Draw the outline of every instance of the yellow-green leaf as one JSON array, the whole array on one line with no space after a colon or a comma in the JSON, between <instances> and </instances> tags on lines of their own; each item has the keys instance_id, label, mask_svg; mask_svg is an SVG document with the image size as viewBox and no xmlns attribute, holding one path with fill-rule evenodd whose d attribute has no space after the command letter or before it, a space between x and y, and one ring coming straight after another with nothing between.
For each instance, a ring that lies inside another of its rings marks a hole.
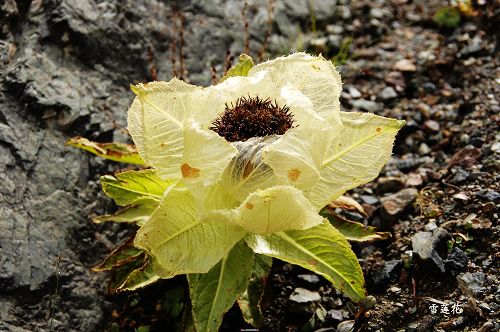
<instances>
[{"instance_id":1,"label":"yellow-green leaf","mask_svg":"<svg viewBox=\"0 0 500 332\"><path fill-rule=\"evenodd\" d=\"M247 233L240 227L219 222L216 220L204 222L199 217L194 197L187 189L172 187L165 194L160 204L151 217L138 231L135 240L134 245L147 251L152 257L156 274L163 278L170 278L178 274L197 273L206 273L225 256L230 249Z\"/></svg>"},{"instance_id":2,"label":"yellow-green leaf","mask_svg":"<svg viewBox=\"0 0 500 332\"><path fill-rule=\"evenodd\" d=\"M245 54L241 54L239 57L239 60L237 64L230 68L227 72L220 80L220 82L222 82L228 78L230 77L237 76L247 76L250 70L254 65L253 61L251 57Z\"/></svg>"},{"instance_id":3,"label":"yellow-green leaf","mask_svg":"<svg viewBox=\"0 0 500 332\"><path fill-rule=\"evenodd\" d=\"M85 150L103 158L119 162L141 165L145 164L141 158L135 146L131 144L118 143L114 142L106 143L100 143L94 142L82 137L73 137L66 142L66 144L75 147Z\"/></svg>"},{"instance_id":4,"label":"yellow-green leaf","mask_svg":"<svg viewBox=\"0 0 500 332\"><path fill-rule=\"evenodd\" d=\"M383 240L387 239L391 237L391 233L387 232L377 232L375 227L369 226L365 226L361 223L349 220L342 217L336 214L330 207L326 207L319 213L323 216L327 218L334 227L342 233L347 240L357 242L366 242L370 241Z\"/></svg>"},{"instance_id":5,"label":"yellow-green leaf","mask_svg":"<svg viewBox=\"0 0 500 332\"><path fill-rule=\"evenodd\" d=\"M263 255L255 254L254 257L254 263L249 283L247 288L243 294L242 293L238 299L238 304L242 313L244 320L248 323L254 326L260 326L264 318L262 314L260 306L264 291L266 280L270 272L272 265L272 258Z\"/></svg>"},{"instance_id":6,"label":"yellow-green leaf","mask_svg":"<svg viewBox=\"0 0 500 332\"><path fill-rule=\"evenodd\" d=\"M145 264L141 267L134 270L129 274L122 284L119 285L116 290L119 291L130 291L145 287L159 280L161 278L155 274L151 263L148 259Z\"/></svg>"},{"instance_id":7,"label":"yellow-green leaf","mask_svg":"<svg viewBox=\"0 0 500 332\"><path fill-rule=\"evenodd\" d=\"M93 220L94 223L112 222L121 223L132 223L136 224L140 226L144 224L149 218L152 214L158 205L158 202L153 200L149 201L147 200L139 203L127 206L110 215L104 215L96 217Z\"/></svg>"},{"instance_id":8,"label":"yellow-green leaf","mask_svg":"<svg viewBox=\"0 0 500 332\"><path fill-rule=\"evenodd\" d=\"M188 279L193 311L193 315L197 332L217 332L221 324L223 315L231 308L238 297L246 288L252 271L253 261L253 254L243 240L240 243L236 244L230 252L223 257L221 261L205 274L194 274L188 275Z\"/></svg>"},{"instance_id":9,"label":"yellow-green leaf","mask_svg":"<svg viewBox=\"0 0 500 332\"><path fill-rule=\"evenodd\" d=\"M126 265L132 261L140 257L144 258L144 251L133 246L133 238L131 238L123 243L112 251L105 259L102 263L92 268L93 271L105 271L110 270L117 267Z\"/></svg>"},{"instance_id":10,"label":"yellow-green leaf","mask_svg":"<svg viewBox=\"0 0 500 332\"><path fill-rule=\"evenodd\" d=\"M116 293L118 289L136 269L140 269L142 267L146 264L146 259L145 255L141 255L133 258L125 264L112 269L112 275L108 285L108 293L112 294Z\"/></svg>"},{"instance_id":11,"label":"yellow-green leaf","mask_svg":"<svg viewBox=\"0 0 500 332\"><path fill-rule=\"evenodd\" d=\"M310 229L298 231L285 231L263 236L248 234L245 238L247 243L254 252L277 258L287 262L301 266L323 276L332 283L335 287L343 292L355 302L359 302L365 297L364 278L358 261L345 237L325 219L323 223Z\"/></svg>"},{"instance_id":12,"label":"yellow-green leaf","mask_svg":"<svg viewBox=\"0 0 500 332\"><path fill-rule=\"evenodd\" d=\"M110 197L115 200L116 204L123 206L146 201L154 201L159 202L165 190L174 183L172 181L164 180L157 176L155 170L147 169L148 170L134 171L127 171L116 173L115 176L106 175L101 177L100 179L103 191Z\"/></svg>"}]
</instances>

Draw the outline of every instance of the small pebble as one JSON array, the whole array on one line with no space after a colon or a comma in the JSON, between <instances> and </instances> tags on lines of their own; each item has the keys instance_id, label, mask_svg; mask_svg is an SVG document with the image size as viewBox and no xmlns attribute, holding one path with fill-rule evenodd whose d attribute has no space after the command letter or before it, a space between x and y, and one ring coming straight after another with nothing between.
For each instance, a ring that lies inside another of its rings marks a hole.
<instances>
[{"instance_id":1,"label":"small pebble","mask_svg":"<svg viewBox=\"0 0 500 332\"><path fill-rule=\"evenodd\" d=\"M414 72L416 71L416 67L414 63L410 60L406 59L402 59L395 63L394 69L405 72Z\"/></svg>"},{"instance_id":2,"label":"small pebble","mask_svg":"<svg viewBox=\"0 0 500 332\"><path fill-rule=\"evenodd\" d=\"M304 303L316 301L318 301L322 298L318 292L314 292L303 288L296 288L290 297L290 300L296 302L300 303Z\"/></svg>"},{"instance_id":3,"label":"small pebble","mask_svg":"<svg viewBox=\"0 0 500 332\"><path fill-rule=\"evenodd\" d=\"M347 88L347 90L350 96L354 99L360 98L361 96L361 94L359 90L358 90L354 87L350 85Z\"/></svg>"},{"instance_id":4,"label":"small pebble","mask_svg":"<svg viewBox=\"0 0 500 332\"><path fill-rule=\"evenodd\" d=\"M425 129L426 128L432 131L436 132L440 130L440 126L439 123L433 120L428 120L424 122Z\"/></svg>"},{"instance_id":5,"label":"small pebble","mask_svg":"<svg viewBox=\"0 0 500 332\"><path fill-rule=\"evenodd\" d=\"M378 95L378 96L380 99L385 101L393 99L397 97L397 93L393 87L387 86L389 87L385 87Z\"/></svg>"},{"instance_id":6,"label":"small pebble","mask_svg":"<svg viewBox=\"0 0 500 332\"><path fill-rule=\"evenodd\" d=\"M425 143L421 143L418 149L418 150L419 155L426 155L430 153L432 151L429 146Z\"/></svg>"},{"instance_id":7,"label":"small pebble","mask_svg":"<svg viewBox=\"0 0 500 332\"><path fill-rule=\"evenodd\" d=\"M494 152L500 152L500 142L496 142L491 146L491 150Z\"/></svg>"}]
</instances>

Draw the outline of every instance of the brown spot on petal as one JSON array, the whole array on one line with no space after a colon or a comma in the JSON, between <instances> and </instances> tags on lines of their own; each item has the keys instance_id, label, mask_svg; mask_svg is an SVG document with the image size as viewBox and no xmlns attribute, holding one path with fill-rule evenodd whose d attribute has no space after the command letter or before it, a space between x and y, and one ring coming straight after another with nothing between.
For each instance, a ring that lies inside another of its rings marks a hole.
<instances>
[{"instance_id":1,"label":"brown spot on petal","mask_svg":"<svg viewBox=\"0 0 500 332\"><path fill-rule=\"evenodd\" d=\"M316 70L316 71L320 71L322 69L320 67L316 65L312 65L312 68Z\"/></svg>"},{"instance_id":2,"label":"brown spot on petal","mask_svg":"<svg viewBox=\"0 0 500 332\"><path fill-rule=\"evenodd\" d=\"M381 130L381 128L377 127L376 130L378 132L382 131Z\"/></svg>"},{"instance_id":3,"label":"brown spot on petal","mask_svg":"<svg viewBox=\"0 0 500 332\"><path fill-rule=\"evenodd\" d=\"M254 206L249 202L248 202L245 204L246 208L250 210L254 208Z\"/></svg>"},{"instance_id":4,"label":"brown spot on petal","mask_svg":"<svg viewBox=\"0 0 500 332\"><path fill-rule=\"evenodd\" d=\"M198 178L200 175L200 170L196 168L194 168L190 166L186 163L184 163L181 167L182 175L184 178L191 179Z\"/></svg>"},{"instance_id":5,"label":"brown spot on petal","mask_svg":"<svg viewBox=\"0 0 500 332\"><path fill-rule=\"evenodd\" d=\"M293 182L296 182L298 179L301 173L302 172L298 169L292 169L288 171L287 175L289 180Z\"/></svg>"},{"instance_id":6,"label":"brown spot on petal","mask_svg":"<svg viewBox=\"0 0 500 332\"><path fill-rule=\"evenodd\" d=\"M249 162L245 165L242 176L244 180L245 179L251 174L254 169L254 166L252 162Z\"/></svg>"}]
</instances>

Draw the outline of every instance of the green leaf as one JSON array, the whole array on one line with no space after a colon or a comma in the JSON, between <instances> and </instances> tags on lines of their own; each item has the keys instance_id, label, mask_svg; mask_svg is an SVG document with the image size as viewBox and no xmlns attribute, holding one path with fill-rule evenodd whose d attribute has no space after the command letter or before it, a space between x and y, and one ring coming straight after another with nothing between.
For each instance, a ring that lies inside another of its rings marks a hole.
<instances>
[{"instance_id":1,"label":"green leaf","mask_svg":"<svg viewBox=\"0 0 500 332\"><path fill-rule=\"evenodd\" d=\"M116 213L109 215L105 215L99 216L93 219L94 223L112 222L121 223L132 223L136 224L140 226L144 224L149 218L152 214L158 205L158 201L144 201L133 205L130 205L118 210Z\"/></svg>"},{"instance_id":2,"label":"green leaf","mask_svg":"<svg viewBox=\"0 0 500 332\"><path fill-rule=\"evenodd\" d=\"M153 201L158 203L166 189L174 183L172 181L164 180L157 176L155 171L151 169L136 171L126 171L114 174L115 176L106 175L101 177L100 179L103 191L110 197L115 200L116 204L123 206L133 204L138 202Z\"/></svg>"},{"instance_id":3,"label":"green leaf","mask_svg":"<svg viewBox=\"0 0 500 332\"><path fill-rule=\"evenodd\" d=\"M225 257L206 274L194 274L188 275L188 279L193 311L193 315L197 331L200 332L218 331L222 321L223 315L231 308L238 297L246 288L252 271L253 261L253 253L243 241L239 241Z\"/></svg>"},{"instance_id":4,"label":"green leaf","mask_svg":"<svg viewBox=\"0 0 500 332\"><path fill-rule=\"evenodd\" d=\"M100 143L94 142L82 137L73 137L66 142L66 144L75 147L85 150L103 158L119 162L141 165L146 164L141 158L135 146L130 144L118 143L113 142L109 143Z\"/></svg>"},{"instance_id":5,"label":"green leaf","mask_svg":"<svg viewBox=\"0 0 500 332\"><path fill-rule=\"evenodd\" d=\"M119 288L136 269L139 269L145 265L145 261L146 259L145 255L141 255L133 258L125 264L112 269L112 275L110 281L108 285L108 294L115 294Z\"/></svg>"},{"instance_id":6,"label":"green leaf","mask_svg":"<svg viewBox=\"0 0 500 332\"><path fill-rule=\"evenodd\" d=\"M144 326L140 326L134 330L136 331L134 332L150 332L150 327L146 325L142 325Z\"/></svg>"},{"instance_id":7,"label":"green leaf","mask_svg":"<svg viewBox=\"0 0 500 332\"><path fill-rule=\"evenodd\" d=\"M217 221L202 221L199 216L195 200L192 194L184 188L171 187L165 194L160 204L151 217L139 230L134 241L134 245L145 250L152 256L156 274L163 278L170 278L178 274L197 273L206 273L225 256L230 249L243 238L246 233L243 229L237 226L225 224Z\"/></svg>"},{"instance_id":8,"label":"green leaf","mask_svg":"<svg viewBox=\"0 0 500 332\"><path fill-rule=\"evenodd\" d=\"M248 323L254 326L260 326L263 320L260 304L262 299L267 278L270 272L272 265L272 258L263 255L255 254L254 257L254 263L252 272L248 286L244 293L238 298L238 304L242 313L244 320Z\"/></svg>"},{"instance_id":9,"label":"green leaf","mask_svg":"<svg viewBox=\"0 0 500 332\"><path fill-rule=\"evenodd\" d=\"M361 223L352 221L344 218L336 214L330 207L326 207L319 213L323 216L327 218L332 226L333 226L342 233L346 239L350 241L361 242L365 242L379 240L383 240L387 239L391 237L391 233L387 232L377 232L375 227L365 226Z\"/></svg>"},{"instance_id":10,"label":"green leaf","mask_svg":"<svg viewBox=\"0 0 500 332\"><path fill-rule=\"evenodd\" d=\"M194 319L193 320L192 306L190 301L187 301L184 310L180 324L181 326L182 327L178 329L178 331L189 332L197 332L196 329Z\"/></svg>"},{"instance_id":11,"label":"green leaf","mask_svg":"<svg viewBox=\"0 0 500 332\"><path fill-rule=\"evenodd\" d=\"M145 264L139 268L132 271L125 279L122 284L119 285L116 289L116 291L130 291L145 287L159 280L161 278L155 274L151 263L148 259Z\"/></svg>"},{"instance_id":12,"label":"green leaf","mask_svg":"<svg viewBox=\"0 0 500 332\"><path fill-rule=\"evenodd\" d=\"M235 76L248 76L248 74L250 70L254 65L253 61L251 57L245 54L240 54L238 63L229 69L225 75L221 78L219 82L224 82L227 78Z\"/></svg>"},{"instance_id":13,"label":"green leaf","mask_svg":"<svg viewBox=\"0 0 500 332\"><path fill-rule=\"evenodd\" d=\"M335 287L343 292L355 302L359 302L365 297L364 278L358 261L349 244L342 234L337 230L325 219L323 223L310 229L298 231L286 231L264 236L248 234L245 239L254 252L277 258L287 262L301 266L321 275L331 282Z\"/></svg>"},{"instance_id":14,"label":"green leaf","mask_svg":"<svg viewBox=\"0 0 500 332\"><path fill-rule=\"evenodd\" d=\"M103 271L110 270L117 267L125 265L138 258L139 257L144 256L144 251L133 246L134 237L132 237L120 245L116 248L107 256L103 262L96 266L91 269L94 271Z\"/></svg>"},{"instance_id":15,"label":"green leaf","mask_svg":"<svg viewBox=\"0 0 500 332\"><path fill-rule=\"evenodd\" d=\"M167 313L169 317L173 318L177 318L182 313L185 306L185 294L183 285L177 285L173 288L169 289L164 293L164 297L162 303L162 309Z\"/></svg>"}]
</instances>

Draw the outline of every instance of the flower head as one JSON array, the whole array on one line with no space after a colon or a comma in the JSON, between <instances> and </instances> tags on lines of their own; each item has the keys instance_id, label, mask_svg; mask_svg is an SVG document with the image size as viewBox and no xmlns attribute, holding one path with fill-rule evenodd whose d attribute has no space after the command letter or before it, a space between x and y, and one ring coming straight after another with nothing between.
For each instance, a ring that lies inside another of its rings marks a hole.
<instances>
[{"instance_id":1,"label":"flower head","mask_svg":"<svg viewBox=\"0 0 500 332\"><path fill-rule=\"evenodd\" d=\"M288 129L292 128L293 122L293 114L290 113L290 108L286 106L280 107L275 101L274 103L269 99L264 100L257 97L242 97L236 101L234 105L228 106L226 103L226 108L224 112L217 117L210 129L216 132L230 142L241 141L245 141L253 137L262 137L275 134L280 135L284 134Z\"/></svg>"},{"instance_id":2,"label":"flower head","mask_svg":"<svg viewBox=\"0 0 500 332\"><path fill-rule=\"evenodd\" d=\"M231 77L219 84L205 88L187 84L174 78L169 82L154 82L131 87L137 96L131 106L128 115L129 130L141 156L148 165L152 166L160 177L176 182L164 194L161 203L149 220L138 232L135 244L149 252L154 259L156 273L164 278L178 274L208 272L236 243L249 234L268 235L291 230L305 230L319 225L324 222L318 211L347 190L374 179L390 156L395 135L404 122L368 114L339 112L339 99L341 88L340 76L330 61L303 53L297 53L257 65L250 70L247 76ZM253 244L263 250L262 243L253 239Z\"/></svg>"}]
</instances>

